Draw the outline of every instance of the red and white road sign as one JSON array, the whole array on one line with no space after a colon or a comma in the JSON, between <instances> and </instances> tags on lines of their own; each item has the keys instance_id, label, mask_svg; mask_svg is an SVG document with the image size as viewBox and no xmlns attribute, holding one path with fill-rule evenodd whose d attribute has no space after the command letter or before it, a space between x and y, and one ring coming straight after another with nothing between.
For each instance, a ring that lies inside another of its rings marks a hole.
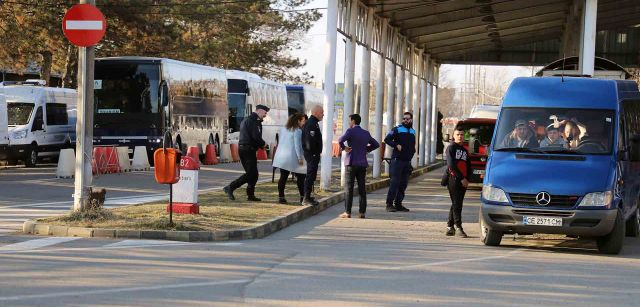
<instances>
[{"instance_id":1,"label":"red and white road sign","mask_svg":"<svg viewBox=\"0 0 640 307\"><path fill-rule=\"evenodd\" d=\"M64 34L71 43L77 46L83 47L87 47L95 45L101 40L105 33L106 29L106 19L99 9L92 5L88 4L79 4L72 7L65 15L62 22L62 26Z\"/></svg>"}]
</instances>

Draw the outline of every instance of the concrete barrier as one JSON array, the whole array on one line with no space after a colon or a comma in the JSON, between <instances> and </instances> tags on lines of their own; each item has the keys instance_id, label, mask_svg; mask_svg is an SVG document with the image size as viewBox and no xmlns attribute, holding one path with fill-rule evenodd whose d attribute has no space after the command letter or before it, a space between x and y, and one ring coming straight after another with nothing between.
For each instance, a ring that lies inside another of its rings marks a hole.
<instances>
[{"instance_id":1,"label":"concrete barrier","mask_svg":"<svg viewBox=\"0 0 640 307\"><path fill-rule=\"evenodd\" d=\"M66 149L61 149L60 153L56 173L56 178L73 178L75 171L75 155L73 149L68 148Z\"/></svg>"},{"instance_id":2,"label":"concrete barrier","mask_svg":"<svg viewBox=\"0 0 640 307\"><path fill-rule=\"evenodd\" d=\"M224 163L228 163L232 161L231 151L230 146L230 144L221 144L220 162Z\"/></svg>"},{"instance_id":3,"label":"concrete barrier","mask_svg":"<svg viewBox=\"0 0 640 307\"><path fill-rule=\"evenodd\" d=\"M134 155L132 165L132 169L136 171L142 171L149 170L150 166L145 146L136 146L134 150Z\"/></svg>"},{"instance_id":4,"label":"concrete barrier","mask_svg":"<svg viewBox=\"0 0 640 307\"><path fill-rule=\"evenodd\" d=\"M117 148L118 160L120 168L120 171L125 172L129 172L132 170L130 161L129 156L129 148L126 146L121 146Z\"/></svg>"}]
</instances>

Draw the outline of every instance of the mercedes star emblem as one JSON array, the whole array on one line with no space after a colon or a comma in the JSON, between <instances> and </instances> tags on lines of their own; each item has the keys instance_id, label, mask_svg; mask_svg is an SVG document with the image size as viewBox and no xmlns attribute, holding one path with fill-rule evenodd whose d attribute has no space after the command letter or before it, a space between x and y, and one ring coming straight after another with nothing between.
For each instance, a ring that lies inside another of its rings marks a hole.
<instances>
[{"instance_id":1,"label":"mercedes star emblem","mask_svg":"<svg viewBox=\"0 0 640 307\"><path fill-rule=\"evenodd\" d=\"M549 193L545 192L541 192L536 195L536 202L540 205L545 206L547 205L551 202L551 198Z\"/></svg>"}]
</instances>

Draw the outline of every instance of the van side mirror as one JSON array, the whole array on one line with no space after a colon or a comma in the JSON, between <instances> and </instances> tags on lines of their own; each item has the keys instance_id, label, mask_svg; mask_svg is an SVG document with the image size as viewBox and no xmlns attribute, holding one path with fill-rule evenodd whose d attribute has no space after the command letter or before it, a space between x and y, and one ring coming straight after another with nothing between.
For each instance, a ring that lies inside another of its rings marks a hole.
<instances>
[{"instance_id":1,"label":"van side mirror","mask_svg":"<svg viewBox=\"0 0 640 307\"><path fill-rule=\"evenodd\" d=\"M471 134L469 140L469 152L473 154L475 154L479 152L480 143L475 134Z\"/></svg>"},{"instance_id":2,"label":"van side mirror","mask_svg":"<svg viewBox=\"0 0 640 307\"><path fill-rule=\"evenodd\" d=\"M444 139L445 142L449 142L450 140L450 134L445 134Z\"/></svg>"},{"instance_id":3,"label":"van side mirror","mask_svg":"<svg viewBox=\"0 0 640 307\"><path fill-rule=\"evenodd\" d=\"M471 128L469 131L470 135L475 136L477 136L478 132L478 128Z\"/></svg>"},{"instance_id":4,"label":"van side mirror","mask_svg":"<svg viewBox=\"0 0 640 307\"><path fill-rule=\"evenodd\" d=\"M169 100L169 90L166 81L162 81L160 85L160 103L162 107L164 107L168 106Z\"/></svg>"}]
</instances>

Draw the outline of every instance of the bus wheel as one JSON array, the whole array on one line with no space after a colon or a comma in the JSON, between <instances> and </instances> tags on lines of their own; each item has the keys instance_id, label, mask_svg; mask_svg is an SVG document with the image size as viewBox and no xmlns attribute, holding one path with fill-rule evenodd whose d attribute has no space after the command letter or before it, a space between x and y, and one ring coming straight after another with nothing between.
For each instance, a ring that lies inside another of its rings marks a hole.
<instances>
[{"instance_id":1,"label":"bus wheel","mask_svg":"<svg viewBox=\"0 0 640 307\"><path fill-rule=\"evenodd\" d=\"M214 144L214 142L215 142L212 134L210 134L208 140L208 144Z\"/></svg>"},{"instance_id":2,"label":"bus wheel","mask_svg":"<svg viewBox=\"0 0 640 307\"><path fill-rule=\"evenodd\" d=\"M636 209L635 213L627 220L626 225L626 236L631 237L636 237L640 236L640 207L639 205Z\"/></svg>"},{"instance_id":3,"label":"bus wheel","mask_svg":"<svg viewBox=\"0 0 640 307\"><path fill-rule=\"evenodd\" d=\"M175 144L178 150L181 150L179 151L183 152L183 146L180 136L176 137L176 142Z\"/></svg>"},{"instance_id":4,"label":"bus wheel","mask_svg":"<svg viewBox=\"0 0 640 307\"><path fill-rule=\"evenodd\" d=\"M598 249L601 253L608 254L618 254L621 250L623 246L623 242L625 235L625 225L623 216L622 212L618 210L614 226L611 232L603 237L597 238L597 245Z\"/></svg>"},{"instance_id":5,"label":"bus wheel","mask_svg":"<svg viewBox=\"0 0 640 307\"><path fill-rule=\"evenodd\" d=\"M31 144L28 149L25 156L25 166L28 167L35 167L37 163L38 154L37 149L37 145L35 144Z\"/></svg>"},{"instance_id":6,"label":"bus wheel","mask_svg":"<svg viewBox=\"0 0 640 307\"><path fill-rule=\"evenodd\" d=\"M216 152L217 156L220 156L221 154L221 148L219 136L216 133L215 142Z\"/></svg>"}]
</instances>

